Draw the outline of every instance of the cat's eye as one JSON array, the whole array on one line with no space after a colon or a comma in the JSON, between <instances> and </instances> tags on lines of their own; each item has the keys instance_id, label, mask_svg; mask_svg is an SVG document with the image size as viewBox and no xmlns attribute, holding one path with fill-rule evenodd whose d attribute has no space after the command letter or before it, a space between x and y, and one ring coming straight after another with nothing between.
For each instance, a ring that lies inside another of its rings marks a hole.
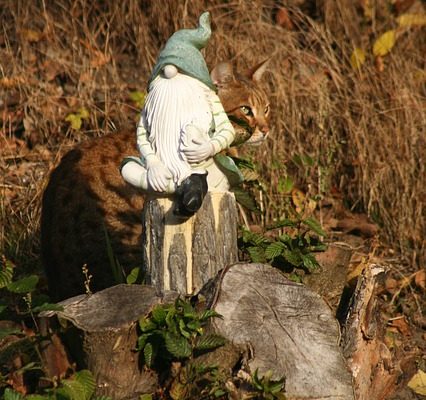
<instances>
[{"instance_id":1,"label":"cat's eye","mask_svg":"<svg viewBox=\"0 0 426 400\"><path fill-rule=\"evenodd\" d=\"M269 113L269 105L267 105L264 110L264 113L265 115Z\"/></svg>"},{"instance_id":2,"label":"cat's eye","mask_svg":"<svg viewBox=\"0 0 426 400\"><path fill-rule=\"evenodd\" d=\"M241 106L240 108L243 113L248 116L253 116L253 113L250 107L248 106Z\"/></svg>"}]
</instances>

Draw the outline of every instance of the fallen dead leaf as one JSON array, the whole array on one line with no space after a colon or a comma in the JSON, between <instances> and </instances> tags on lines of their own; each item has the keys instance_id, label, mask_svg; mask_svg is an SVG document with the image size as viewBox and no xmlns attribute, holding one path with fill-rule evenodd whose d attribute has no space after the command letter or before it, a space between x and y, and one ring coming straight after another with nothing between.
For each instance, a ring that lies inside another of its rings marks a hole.
<instances>
[{"instance_id":1,"label":"fallen dead leaf","mask_svg":"<svg viewBox=\"0 0 426 400\"><path fill-rule=\"evenodd\" d=\"M43 32L36 31L31 29L21 29L20 32L21 37L25 40L31 43L40 41L43 37Z\"/></svg>"},{"instance_id":2,"label":"fallen dead leaf","mask_svg":"<svg viewBox=\"0 0 426 400\"><path fill-rule=\"evenodd\" d=\"M294 25L292 22L287 9L285 7L281 7L277 12L275 18L275 20L276 24L288 30L292 30L294 29Z\"/></svg>"},{"instance_id":3,"label":"fallen dead leaf","mask_svg":"<svg viewBox=\"0 0 426 400\"><path fill-rule=\"evenodd\" d=\"M385 281L385 287L387 291L391 294L394 294L398 288L398 281L390 277L387 277Z\"/></svg>"},{"instance_id":4,"label":"fallen dead leaf","mask_svg":"<svg viewBox=\"0 0 426 400\"><path fill-rule=\"evenodd\" d=\"M411 335L411 331L409 326L404 316L391 320L388 325L392 328L396 328L398 332L407 337Z\"/></svg>"},{"instance_id":5,"label":"fallen dead leaf","mask_svg":"<svg viewBox=\"0 0 426 400\"><path fill-rule=\"evenodd\" d=\"M416 393L423 396L426 396L426 374L423 370L418 370L418 371L412 378L408 383L408 387L414 391Z\"/></svg>"},{"instance_id":6,"label":"fallen dead leaf","mask_svg":"<svg viewBox=\"0 0 426 400\"><path fill-rule=\"evenodd\" d=\"M416 272L414 277L414 281L417 287L424 289L426 288L426 271L424 270L420 270Z\"/></svg>"}]
</instances>

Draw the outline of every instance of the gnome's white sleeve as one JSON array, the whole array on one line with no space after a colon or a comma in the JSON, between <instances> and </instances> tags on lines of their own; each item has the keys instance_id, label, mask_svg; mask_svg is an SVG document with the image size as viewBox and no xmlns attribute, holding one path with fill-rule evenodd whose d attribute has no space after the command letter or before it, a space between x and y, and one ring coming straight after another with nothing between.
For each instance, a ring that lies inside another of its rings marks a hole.
<instances>
[{"instance_id":1,"label":"gnome's white sleeve","mask_svg":"<svg viewBox=\"0 0 426 400\"><path fill-rule=\"evenodd\" d=\"M168 192L170 193L174 191L174 186L171 173L155 153L148 139L148 133L145 128L144 114L142 113L137 129L137 145L140 153L144 160L147 170L147 181L154 190L160 192Z\"/></svg>"},{"instance_id":2,"label":"gnome's white sleeve","mask_svg":"<svg viewBox=\"0 0 426 400\"><path fill-rule=\"evenodd\" d=\"M211 104L212 108L213 117L215 124L215 131L210 141L214 148L214 155L225 149L230 147L235 137L235 131L227 115L219 98L215 92L211 90L209 100Z\"/></svg>"},{"instance_id":3,"label":"gnome's white sleeve","mask_svg":"<svg viewBox=\"0 0 426 400\"><path fill-rule=\"evenodd\" d=\"M143 114L142 114L137 127L136 137L137 141L137 145L140 153L146 161L150 156L154 156L156 157L155 153L148 139L148 134L145 128L144 118Z\"/></svg>"}]
</instances>

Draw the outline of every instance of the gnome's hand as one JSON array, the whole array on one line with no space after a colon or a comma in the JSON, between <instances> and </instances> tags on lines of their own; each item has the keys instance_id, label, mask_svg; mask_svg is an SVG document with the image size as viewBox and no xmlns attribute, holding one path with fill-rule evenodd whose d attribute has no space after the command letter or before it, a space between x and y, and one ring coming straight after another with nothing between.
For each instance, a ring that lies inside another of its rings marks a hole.
<instances>
[{"instance_id":1,"label":"gnome's hand","mask_svg":"<svg viewBox=\"0 0 426 400\"><path fill-rule=\"evenodd\" d=\"M210 141L200 137L198 138L193 138L190 143L188 147L183 147L182 151L183 151L189 163L198 163L206 160L211 157L215 154L215 149Z\"/></svg>"},{"instance_id":2,"label":"gnome's hand","mask_svg":"<svg viewBox=\"0 0 426 400\"><path fill-rule=\"evenodd\" d=\"M155 191L160 192L166 192L169 185L169 182L172 178L172 174L161 161L156 158L151 159L147 161L147 177L148 183Z\"/></svg>"}]
</instances>

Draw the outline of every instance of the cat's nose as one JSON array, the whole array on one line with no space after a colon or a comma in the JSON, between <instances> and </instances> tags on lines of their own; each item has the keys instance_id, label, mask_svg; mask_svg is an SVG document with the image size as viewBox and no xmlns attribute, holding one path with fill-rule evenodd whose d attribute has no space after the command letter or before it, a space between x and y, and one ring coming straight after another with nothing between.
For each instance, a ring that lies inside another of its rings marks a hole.
<instances>
[{"instance_id":1,"label":"cat's nose","mask_svg":"<svg viewBox=\"0 0 426 400\"><path fill-rule=\"evenodd\" d=\"M264 137L266 138L269 133L269 127L267 126L262 126L260 129Z\"/></svg>"}]
</instances>

